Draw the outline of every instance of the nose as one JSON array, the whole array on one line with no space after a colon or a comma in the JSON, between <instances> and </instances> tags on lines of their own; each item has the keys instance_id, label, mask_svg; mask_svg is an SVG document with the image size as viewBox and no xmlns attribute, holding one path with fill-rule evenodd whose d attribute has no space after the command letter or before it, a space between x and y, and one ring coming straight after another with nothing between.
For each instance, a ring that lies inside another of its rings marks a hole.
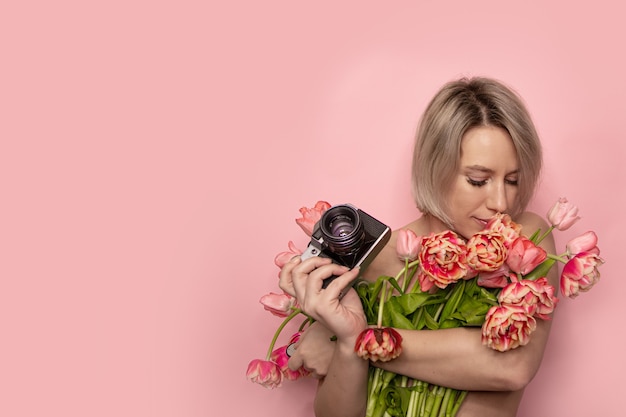
<instances>
[{"instance_id":1,"label":"nose","mask_svg":"<svg viewBox=\"0 0 626 417\"><path fill-rule=\"evenodd\" d=\"M493 187L489 191L487 202L487 207L491 210L495 212L504 213L508 208L506 189L505 184L493 184Z\"/></svg>"}]
</instances>

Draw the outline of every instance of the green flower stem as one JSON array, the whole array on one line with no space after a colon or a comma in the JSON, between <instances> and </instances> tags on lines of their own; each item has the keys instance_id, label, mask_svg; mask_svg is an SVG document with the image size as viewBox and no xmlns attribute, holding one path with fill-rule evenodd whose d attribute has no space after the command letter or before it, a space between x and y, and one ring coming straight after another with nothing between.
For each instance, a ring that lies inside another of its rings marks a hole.
<instances>
[{"instance_id":1,"label":"green flower stem","mask_svg":"<svg viewBox=\"0 0 626 417\"><path fill-rule=\"evenodd\" d=\"M446 304L446 303L452 295L454 288L451 289L446 295L443 302L439 305L438 309L434 317L434 319L437 323L439 320L439 318Z\"/></svg>"},{"instance_id":2,"label":"green flower stem","mask_svg":"<svg viewBox=\"0 0 626 417\"><path fill-rule=\"evenodd\" d=\"M425 396L423 392L419 391L418 396L416 400L415 411L412 417L418 417L423 414L422 413L423 408L424 404L424 398Z\"/></svg>"},{"instance_id":3,"label":"green flower stem","mask_svg":"<svg viewBox=\"0 0 626 417\"><path fill-rule=\"evenodd\" d=\"M385 400L381 395L382 392L391 382L395 378L396 374L392 372L381 370L376 382L368 397L368 403L366 407L366 417L383 417L386 413L386 405Z\"/></svg>"},{"instance_id":4,"label":"green flower stem","mask_svg":"<svg viewBox=\"0 0 626 417\"><path fill-rule=\"evenodd\" d=\"M567 263L568 261L567 254L565 253L566 254L558 255L549 254L546 256L550 259L552 259L562 263Z\"/></svg>"},{"instance_id":5,"label":"green flower stem","mask_svg":"<svg viewBox=\"0 0 626 417\"><path fill-rule=\"evenodd\" d=\"M368 393L366 409L366 416L371 416L373 413L376 403L377 403L375 395L374 395L377 390L379 383L382 382L381 377L383 370L380 368L374 368L370 372L370 377L368 381Z\"/></svg>"},{"instance_id":6,"label":"green flower stem","mask_svg":"<svg viewBox=\"0 0 626 417\"><path fill-rule=\"evenodd\" d=\"M370 370L370 374L368 380L368 391L366 407L366 416L370 416L372 412L375 401L373 401L373 389L378 379L378 368L374 368L376 369Z\"/></svg>"},{"instance_id":7,"label":"green flower stem","mask_svg":"<svg viewBox=\"0 0 626 417\"><path fill-rule=\"evenodd\" d=\"M266 360L270 360L271 354L274 348L274 346L277 340L279 335L288 322L292 320L293 318L302 313L302 309L294 309L292 313L284 319L284 320L278 328L275 333L273 338L271 342L266 356Z\"/></svg>"},{"instance_id":8,"label":"green flower stem","mask_svg":"<svg viewBox=\"0 0 626 417\"><path fill-rule=\"evenodd\" d=\"M407 288L407 283L408 267L409 263L408 258L406 259L405 260L404 275L402 289L403 287L403 292L405 292Z\"/></svg>"},{"instance_id":9,"label":"green flower stem","mask_svg":"<svg viewBox=\"0 0 626 417\"><path fill-rule=\"evenodd\" d=\"M420 264L419 263L419 259L415 260L410 263L409 264L408 259L406 259L405 262L405 267L395 276L397 282L402 274L403 276L404 274L403 288L403 292L406 293L410 280L408 276L408 271ZM415 272L415 269L411 275L411 279L412 278Z\"/></svg>"},{"instance_id":10,"label":"green flower stem","mask_svg":"<svg viewBox=\"0 0 626 417\"><path fill-rule=\"evenodd\" d=\"M427 390L426 393L426 398L424 406L420 413L420 417L430 417L432 409L434 404L435 398L434 394L432 390Z\"/></svg>"},{"instance_id":11,"label":"green flower stem","mask_svg":"<svg viewBox=\"0 0 626 417\"><path fill-rule=\"evenodd\" d=\"M395 376L396 374L384 370L380 368L373 368L371 386L368 380L368 398L366 408L366 417L382 416L386 410L384 399L379 396Z\"/></svg>"},{"instance_id":12,"label":"green flower stem","mask_svg":"<svg viewBox=\"0 0 626 417\"><path fill-rule=\"evenodd\" d=\"M377 320L377 327L380 328L382 327L383 312L383 308L385 301L386 296L387 282L384 282L382 286L381 293L379 300L379 306Z\"/></svg>"},{"instance_id":13,"label":"green flower stem","mask_svg":"<svg viewBox=\"0 0 626 417\"><path fill-rule=\"evenodd\" d=\"M445 417L448 408L448 404L451 403L450 398L453 394L454 390L450 388L445 388L442 401L437 417Z\"/></svg>"},{"instance_id":14,"label":"green flower stem","mask_svg":"<svg viewBox=\"0 0 626 417\"><path fill-rule=\"evenodd\" d=\"M414 415L417 401L419 394L417 391L411 391L409 402L407 409L407 416L410 417Z\"/></svg>"},{"instance_id":15,"label":"green flower stem","mask_svg":"<svg viewBox=\"0 0 626 417\"><path fill-rule=\"evenodd\" d=\"M429 415L431 417L437 417L444 397L445 388L440 386L438 386L434 391L434 397L433 406L431 411Z\"/></svg>"},{"instance_id":16,"label":"green flower stem","mask_svg":"<svg viewBox=\"0 0 626 417\"><path fill-rule=\"evenodd\" d=\"M315 320L311 317L307 316L305 320L303 321L298 329L299 332L302 332L307 324L311 325L312 324L313 324Z\"/></svg>"},{"instance_id":17,"label":"green flower stem","mask_svg":"<svg viewBox=\"0 0 626 417\"><path fill-rule=\"evenodd\" d=\"M456 415L468 392L466 391L461 391L459 396L457 397L451 412L449 416L454 416Z\"/></svg>"},{"instance_id":18,"label":"green flower stem","mask_svg":"<svg viewBox=\"0 0 626 417\"><path fill-rule=\"evenodd\" d=\"M545 233L539 237L535 243L535 245L539 245L543 239L544 239L554 230L555 226L551 225Z\"/></svg>"}]
</instances>

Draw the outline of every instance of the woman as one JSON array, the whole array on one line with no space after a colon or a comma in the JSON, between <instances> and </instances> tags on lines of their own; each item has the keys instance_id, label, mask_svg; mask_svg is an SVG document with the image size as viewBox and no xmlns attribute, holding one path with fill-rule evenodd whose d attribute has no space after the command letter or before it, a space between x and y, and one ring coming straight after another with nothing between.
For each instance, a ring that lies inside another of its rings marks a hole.
<instances>
[{"instance_id":1,"label":"woman","mask_svg":"<svg viewBox=\"0 0 626 417\"><path fill-rule=\"evenodd\" d=\"M449 82L433 98L421 119L416 139L413 163L414 196L421 216L404 227L413 230L419 237L451 229L466 239L482 229L496 213L508 213L522 228L522 234L529 236L539 228L546 230L548 226L540 216L524 211L534 192L541 168L541 148L536 130L522 101L511 89L494 79L474 78ZM354 348L357 337L368 325L355 290L344 290L361 272L332 263L327 258L315 257L305 261L295 258L281 270L280 287L296 297L304 310L318 321L303 335L288 365L294 369L303 366L320 378L315 404L316 416L363 416L365 411L368 369L369 363L356 355ZM530 342L526 346L500 353L481 344L480 328L458 328L432 331L398 330L403 338L403 352L397 359L373 365L437 385L470 391L457 416L515 416L525 387L532 379L541 363L550 328L550 320L539 320ZM396 255L396 230L388 244L361 277L373 282L381 275L394 275L405 265ZM554 253L554 241L550 236L540 244L548 253ZM333 275L339 275L326 289L322 289L322 280ZM556 289L557 273L554 267L547 278ZM331 335L336 335L336 341L329 340Z\"/></svg>"}]
</instances>

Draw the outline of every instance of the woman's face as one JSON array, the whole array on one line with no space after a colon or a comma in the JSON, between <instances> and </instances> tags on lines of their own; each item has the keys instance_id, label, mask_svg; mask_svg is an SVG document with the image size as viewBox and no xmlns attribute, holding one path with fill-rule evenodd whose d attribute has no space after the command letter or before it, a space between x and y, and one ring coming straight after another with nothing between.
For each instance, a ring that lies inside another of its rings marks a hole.
<instances>
[{"instance_id":1,"label":"woman's face","mask_svg":"<svg viewBox=\"0 0 626 417\"><path fill-rule=\"evenodd\" d=\"M503 213L513 210L518 191L518 167L516 153L512 140L506 130L492 126L480 126L468 130L462 139L461 150L460 169L453 183L448 197L449 207L448 215L456 232L467 238L483 229L487 222L497 213Z\"/></svg>"}]
</instances>

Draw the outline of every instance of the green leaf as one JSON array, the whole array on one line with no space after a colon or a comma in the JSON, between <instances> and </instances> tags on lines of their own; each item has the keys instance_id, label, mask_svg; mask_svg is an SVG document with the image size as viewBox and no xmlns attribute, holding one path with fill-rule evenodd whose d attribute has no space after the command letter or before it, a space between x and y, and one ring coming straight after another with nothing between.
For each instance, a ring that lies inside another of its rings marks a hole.
<instances>
[{"instance_id":1,"label":"green leaf","mask_svg":"<svg viewBox=\"0 0 626 417\"><path fill-rule=\"evenodd\" d=\"M414 327L414 329L419 330L423 329L425 325L424 316L424 310L426 310L422 307L417 310L413 315L412 313L411 321Z\"/></svg>"},{"instance_id":2,"label":"green leaf","mask_svg":"<svg viewBox=\"0 0 626 417\"><path fill-rule=\"evenodd\" d=\"M524 276L524 279L531 280L535 280L542 277L545 277L556 261L556 260L548 258L528 274Z\"/></svg>"},{"instance_id":3,"label":"green leaf","mask_svg":"<svg viewBox=\"0 0 626 417\"><path fill-rule=\"evenodd\" d=\"M541 231L541 229L537 229L529 239L532 243L536 244L537 243L536 241L540 235Z\"/></svg>"},{"instance_id":4,"label":"green leaf","mask_svg":"<svg viewBox=\"0 0 626 417\"><path fill-rule=\"evenodd\" d=\"M408 315L414 312L419 308L423 306L428 304L429 300L432 304L435 301L443 299L441 297L437 297L431 294L425 293L410 293L395 297L402 308L404 314Z\"/></svg>"},{"instance_id":5,"label":"green leaf","mask_svg":"<svg viewBox=\"0 0 626 417\"><path fill-rule=\"evenodd\" d=\"M392 297L384 304L383 319L383 325L387 326L391 326L396 328L407 329L414 329L414 326L405 313L404 315L403 309L398 300L399 297Z\"/></svg>"},{"instance_id":6,"label":"green leaf","mask_svg":"<svg viewBox=\"0 0 626 417\"><path fill-rule=\"evenodd\" d=\"M439 329L453 328L460 327L463 325L462 321L453 319L454 318L449 318L439 323Z\"/></svg>"},{"instance_id":7,"label":"green leaf","mask_svg":"<svg viewBox=\"0 0 626 417\"><path fill-rule=\"evenodd\" d=\"M383 390L380 395L386 406L386 412L384 413L394 417L402 417L406 416L410 398L411 392L409 388L390 385Z\"/></svg>"},{"instance_id":8,"label":"green leaf","mask_svg":"<svg viewBox=\"0 0 626 417\"><path fill-rule=\"evenodd\" d=\"M392 311L390 313L391 315L391 319L392 327L402 329L414 329L414 327L411 321L405 316L399 312L397 311Z\"/></svg>"},{"instance_id":9,"label":"green leaf","mask_svg":"<svg viewBox=\"0 0 626 417\"><path fill-rule=\"evenodd\" d=\"M482 326L485 319L486 314L491 306L484 304L479 304L474 306L474 308L467 308L460 312L466 325L471 326Z\"/></svg>"},{"instance_id":10,"label":"green leaf","mask_svg":"<svg viewBox=\"0 0 626 417\"><path fill-rule=\"evenodd\" d=\"M460 302L463 297L465 286L465 280L460 280L462 281L457 282L452 290L450 297L446 303L440 317L440 322L444 322L447 318L451 316L456 309Z\"/></svg>"},{"instance_id":11,"label":"green leaf","mask_svg":"<svg viewBox=\"0 0 626 417\"><path fill-rule=\"evenodd\" d=\"M396 279L392 277L389 277L388 281L398 292L402 294L403 292L402 288L399 285Z\"/></svg>"},{"instance_id":12,"label":"green leaf","mask_svg":"<svg viewBox=\"0 0 626 417\"><path fill-rule=\"evenodd\" d=\"M424 309L424 316L425 324L429 329L434 330L435 330L439 328L439 324L428 311L427 309Z\"/></svg>"},{"instance_id":13,"label":"green leaf","mask_svg":"<svg viewBox=\"0 0 626 417\"><path fill-rule=\"evenodd\" d=\"M480 295L482 300L487 300L493 305L499 304L498 303L497 295L489 290L489 289L482 287L480 289ZM492 289L498 293L499 293L501 289L497 288L499 289Z\"/></svg>"}]
</instances>

